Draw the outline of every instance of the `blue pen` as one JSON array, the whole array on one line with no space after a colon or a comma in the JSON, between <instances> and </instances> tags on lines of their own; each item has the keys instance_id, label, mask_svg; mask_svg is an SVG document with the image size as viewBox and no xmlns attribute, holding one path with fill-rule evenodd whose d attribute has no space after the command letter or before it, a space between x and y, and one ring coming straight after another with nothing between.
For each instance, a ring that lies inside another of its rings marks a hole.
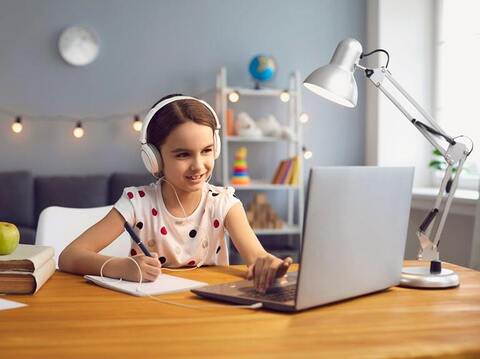
<instances>
[{"instance_id":1,"label":"blue pen","mask_svg":"<svg viewBox=\"0 0 480 359\"><path fill-rule=\"evenodd\" d=\"M140 248L146 256L153 257L140 239L126 221L124 224L124 227L126 230L130 235L133 240Z\"/></svg>"}]
</instances>

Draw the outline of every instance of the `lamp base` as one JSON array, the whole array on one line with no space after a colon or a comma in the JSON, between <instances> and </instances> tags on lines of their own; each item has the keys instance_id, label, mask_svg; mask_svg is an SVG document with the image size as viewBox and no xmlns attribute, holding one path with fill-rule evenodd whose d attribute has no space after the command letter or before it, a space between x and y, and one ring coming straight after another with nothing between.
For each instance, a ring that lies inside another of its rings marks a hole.
<instances>
[{"instance_id":1,"label":"lamp base","mask_svg":"<svg viewBox=\"0 0 480 359\"><path fill-rule=\"evenodd\" d=\"M406 267L402 269L400 286L412 288L443 289L455 287L459 286L459 277L453 270L442 268L440 273L435 274L430 272L429 267Z\"/></svg>"}]
</instances>

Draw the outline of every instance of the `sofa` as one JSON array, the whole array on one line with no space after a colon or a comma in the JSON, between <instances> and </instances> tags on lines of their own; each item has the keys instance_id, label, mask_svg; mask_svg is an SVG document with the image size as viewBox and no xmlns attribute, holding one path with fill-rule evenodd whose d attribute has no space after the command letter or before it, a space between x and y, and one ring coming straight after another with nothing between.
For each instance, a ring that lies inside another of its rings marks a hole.
<instances>
[{"instance_id":1,"label":"sofa","mask_svg":"<svg viewBox=\"0 0 480 359\"><path fill-rule=\"evenodd\" d=\"M114 173L110 175L64 176L34 176L28 171L17 171L13 172L0 172L0 221L14 223L20 230L20 243L29 244L35 244L36 228L40 212L45 208L51 206L58 206L83 208L104 206L114 204L120 196L124 187L145 185L156 180L149 174Z\"/></svg>"},{"instance_id":2,"label":"sofa","mask_svg":"<svg viewBox=\"0 0 480 359\"><path fill-rule=\"evenodd\" d=\"M80 208L85 208L112 205L117 201L125 187L146 185L155 181L154 177L149 174L115 173L108 175L62 176L34 176L28 171L17 171L13 172L0 172L0 221L14 223L20 230L20 243L29 244L35 244L36 229L40 213L45 208L51 206L58 206ZM264 247L270 252L280 257L290 256L298 262L298 243L292 244L288 239L277 236L268 236L260 239ZM244 263L234 246L230 246L230 264Z\"/></svg>"}]
</instances>

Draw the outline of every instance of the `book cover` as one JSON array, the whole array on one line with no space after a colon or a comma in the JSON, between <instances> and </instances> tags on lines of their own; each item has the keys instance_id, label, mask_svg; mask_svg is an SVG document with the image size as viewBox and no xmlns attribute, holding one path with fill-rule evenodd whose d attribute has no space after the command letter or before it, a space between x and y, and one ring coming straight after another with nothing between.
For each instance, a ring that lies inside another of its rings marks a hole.
<instances>
[{"instance_id":1,"label":"book cover","mask_svg":"<svg viewBox=\"0 0 480 359\"><path fill-rule=\"evenodd\" d=\"M281 175L280 178L280 183L278 184L288 184L287 180L292 166L292 160L291 158L286 160L286 165L284 171Z\"/></svg>"},{"instance_id":2,"label":"book cover","mask_svg":"<svg viewBox=\"0 0 480 359\"><path fill-rule=\"evenodd\" d=\"M54 248L50 246L29 245L25 244L19 244L15 251L8 255L4 255L0 256L0 271L18 271L33 272L54 256Z\"/></svg>"},{"instance_id":3,"label":"book cover","mask_svg":"<svg viewBox=\"0 0 480 359\"><path fill-rule=\"evenodd\" d=\"M54 273L56 269L54 258L49 258L44 264L37 268L36 268L34 272L18 271L4 271L0 272L0 293L5 294L33 294L37 292Z\"/></svg>"},{"instance_id":4,"label":"book cover","mask_svg":"<svg viewBox=\"0 0 480 359\"><path fill-rule=\"evenodd\" d=\"M295 156L293 160L293 165L292 172L291 176L289 180L289 184L293 185L297 185L298 183L299 171L299 167L300 165L298 156Z\"/></svg>"},{"instance_id":5,"label":"book cover","mask_svg":"<svg viewBox=\"0 0 480 359\"><path fill-rule=\"evenodd\" d=\"M278 164L273 177L271 182L272 184L276 184L279 176L280 171L284 162L284 160L283 160L278 163L280 164Z\"/></svg>"},{"instance_id":6,"label":"book cover","mask_svg":"<svg viewBox=\"0 0 480 359\"><path fill-rule=\"evenodd\" d=\"M290 159L291 163L289 170L286 176L285 181L284 183L290 185L293 178L293 174L296 160L296 157L293 157Z\"/></svg>"},{"instance_id":7,"label":"book cover","mask_svg":"<svg viewBox=\"0 0 480 359\"><path fill-rule=\"evenodd\" d=\"M235 136L236 134L234 123L234 113L233 109L229 108L228 108L226 112L226 117L227 129L226 127L227 136Z\"/></svg>"},{"instance_id":8,"label":"book cover","mask_svg":"<svg viewBox=\"0 0 480 359\"><path fill-rule=\"evenodd\" d=\"M287 160L282 160L280 166L280 168L275 181L275 184L282 184L282 182L281 181L287 170L288 165Z\"/></svg>"}]
</instances>

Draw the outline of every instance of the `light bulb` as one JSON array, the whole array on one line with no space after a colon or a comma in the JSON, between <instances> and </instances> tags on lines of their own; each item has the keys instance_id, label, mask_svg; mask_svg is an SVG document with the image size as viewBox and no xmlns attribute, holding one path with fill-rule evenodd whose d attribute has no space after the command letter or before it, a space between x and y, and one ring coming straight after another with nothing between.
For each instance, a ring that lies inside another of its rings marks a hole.
<instances>
[{"instance_id":1,"label":"light bulb","mask_svg":"<svg viewBox=\"0 0 480 359\"><path fill-rule=\"evenodd\" d=\"M302 148L304 159L309 159L313 156L313 152L305 147Z\"/></svg>"},{"instance_id":2,"label":"light bulb","mask_svg":"<svg viewBox=\"0 0 480 359\"><path fill-rule=\"evenodd\" d=\"M135 131L140 132L142 128L142 122L137 114L136 116L135 114L134 119L132 126Z\"/></svg>"},{"instance_id":3,"label":"light bulb","mask_svg":"<svg viewBox=\"0 0 480 359\"><path fill-rule=\"evenodd\" d=\"M15 133L19 133L23 130L23 126L21 117L19 116L17 116L15 121L12 125L11 127L13 132Z\"/></svg>"},{"instance_id":4,"label":"light bulb","mask_svg":"<svg viewBox=\"0 0 480 359\"><path fill-rule=\"evenodd\" d=\"M280 95L280 100L285 103L289 101L290 99L290 95L287 90L283 91Z\"/></svg>"},{"instance_id":5,"label":"light bulb","mask_svg":"<svg viewBox=\"0 0 480 359\"><path fill-rule=\"evenodd\" d=\"M78 121L74 130L73 129L73 133L74 137L79 138L83 137L84 135L84 130L80 121Z\"/></svg>"},{"instance_id":6,"label":"light bulb","mask_svg":"<svg viewBox=\"0 0 480 359\"><path fill-rule=\"evenodd\" d=\"M307 123L309 121L309 117L307 113L302 113L299 117L299 122L303 124Z\"/></svg>"},{"instance_id":7,"label":"light bulb","mask_svg":"<svg viewBox=\"0 0 480 359\"><path fill-rule=\"evenodd\" d=\"M233 91L228 94L228 98L230 102L235 103L239 101L240 95L238 92L239 91Z\"/></svg>"}]
</instances>

